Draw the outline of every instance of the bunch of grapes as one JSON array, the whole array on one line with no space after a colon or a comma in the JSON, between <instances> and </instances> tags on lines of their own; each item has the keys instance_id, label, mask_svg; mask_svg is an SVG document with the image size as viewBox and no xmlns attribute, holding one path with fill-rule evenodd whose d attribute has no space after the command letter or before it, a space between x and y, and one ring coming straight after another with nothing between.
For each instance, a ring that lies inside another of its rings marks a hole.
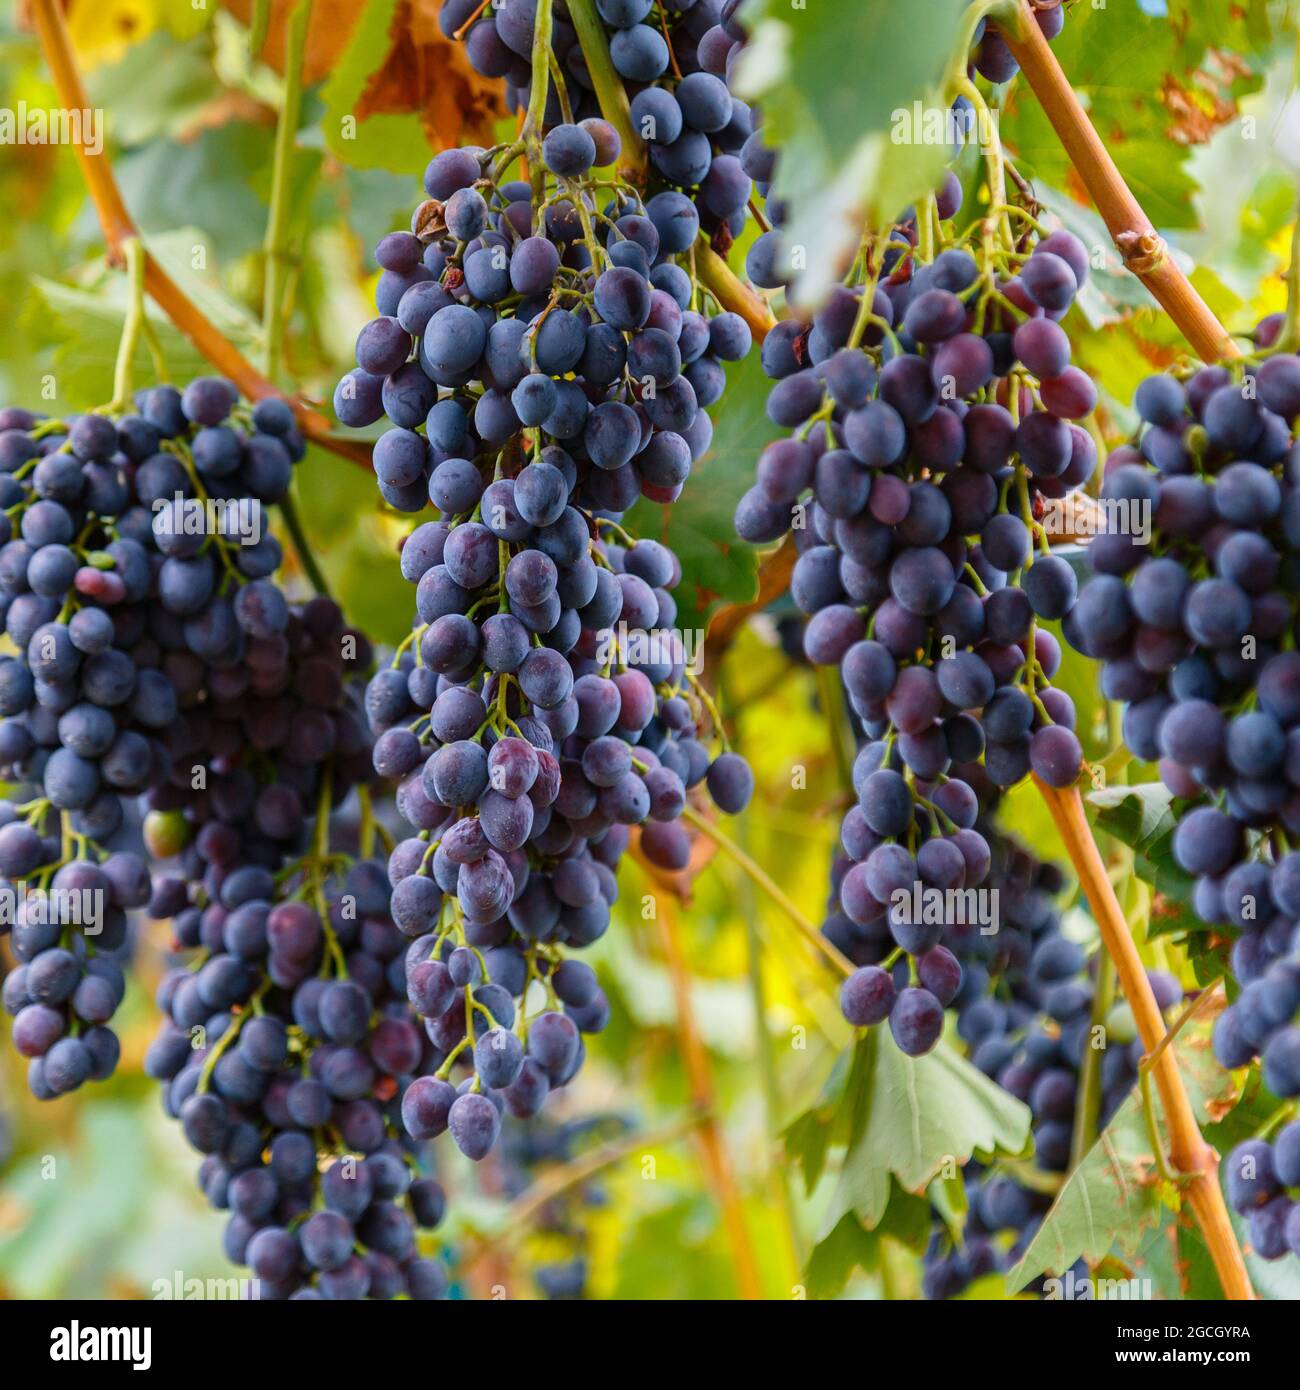
<instances>
[{"instance_id":1,"label":"bunch of grapes","mask_svg":"<svg viewBox=\"0 0 1300 1390\"><path fill-rule=\"evenodd\" d=\"M1289 1253L1300 1257L1300 1122L1292 1121L1280 1130L1271 1141L1256 1138L1243 1142L1230 1153L1226 1161L1226 1178L1229 1201L1236 1211L1247 1218L1251 1245L1256 1255L1271 1262Z\"/></svg>"},{"instance_id":2,"label":"bunch of grapes","mask_svg":"<svg viewBox=\"0 0 1300 1390\"><path fill-rule=\"evenodd\" d=\"M447 1289L442 1266L419 1253L416 1229L433 1230L442 1220L446 1197L435 1179L421 1175L417 1150L401 1129L400 1105L410 1078L428 1065L430 1049L407 1004L403 939L390 918L388 886L382 863L362 858L344 869L338 857L313 854L267 866L242 857L239 828L213 819L184 855L188 876L159 880L149 911L173 919L177 946L206 948L193 968L177 967L163 979L157 999L167 1018L146 1057L145 1070L163 1085L163 1106L203 1158L197 1181L213 1208L231 1212L222 1243L229 1259L252 1268L261 1298L338 1299L440 1298ZM201 868L201 890L189 900Z\"/></svg>"},{"instance_id":3,"label":"bunch of grapes","mask_svg":"<svg viewBox=\"0 0 1300 1390\"><path fill-rule=\"evenodd\" d=\"M0 937L7 934L16 965L3 979L3 1008L13 1018L12 1037L17 1052L29 1059L27 1077L32 1094L44 1101L73 1091L88 1080L106 1080L116 1069L120 1044L108 1025L126 993L123 966L130 953L128 910L142 906L148 895L148 871L139 856L129 851L115 851L100 861L92 849L85 857L69 858L59 838L41 835L31 820L5 801L0 809L7 877L0 888L6 906Z\"/></svg>"},{"instance_id":4,"label":"bunch of grapes","mask_svg":"<svg viewBox=\"0 0 1300 1390\"><path fill-rule=\"evenodd\" d=\"M1224 1066L1239 1067L1262 1054L1266 1084L1279 1096L1300 1095L1300 975L1294 960L1300 911L1300 855L1288 849L1288 836L1300 827L1300 658L1292 649L1295 622L1294 575L1300 543L1300 455L1292 433L1300 408L1300 358L1277 354L1246 362L1148 378L1137 391L1140 432L1109 458L1102 495L1108 527L1087 550L1092 573L1064 630L1074 646L1102 662L1101 685L1106 698L1124 702L1123 740L1136 758L1156 763L1180 810L1172 848L1178 864L1196 879L1194 908L1204 922L1236 932L1230 963L1243 995L1217 1020L1214 1046ZM1264 344L1276 326L1265 323L1256 338Z\"/></svg>"},{"instance_id":5,"label":"bunch of grapes","mask_svg":"<svg viewBox=\"0 0 1300 1390\"><path fill-rule=\"evenodd\" d=\"M776 381L767 406L772 421L793 432L760 455L757 483L737 506L736 527L745 539L770 543L792 530L798 552L791 595L809 619L803 645L811 662L840 667L851 705L872 737L854 767L858 803L845 819L843 844L854 864L839 883L841 910L864 929L881 925L898 893L910 898L914 882L946 893L977 887L988 871L988 845L974 829L979 800L970 783L974 764L997 786L1011 787L1031 770L1053 787L1071 786L1083 761L1069 698L1048 684L1061 662L1060 644L1040 623L1068 616L1077 593L1070 563L1049 551L1040 508L1088 480L1097 456L1089 433L1069 420L1089 414L1097 398L1089 378L1070 364L1070 345L1058 324L1088 272L1084 247L1069 233L1056 233L1017 253L1018 274L1008 278L959 244L920 264L913 217L903 221L875 266L870 251L812 321L781 323L762 345L765 370ZM937 958L934 982L898 996L879 973L856 977L844 1000L852 1022L889 1019L904 1051L925 1051L938 1039L944 995L957 986L950 962ZM939 945L940 922L923 929L896 919L888 925L898 946L917 958ZM945 221L960 210L943 190L936 210Z\"/></svg>"},{"instance_id":6,"label":"bunch of grapes","mask_svg":"<svg viewBox=\"0 0 1300 1390\"><path fill-rule=\"evenodd\" d=\"M711 434L688 369L749 347L741 320L692 310L691 280L672 258L694 242L699 222L651 200L643 210L621 192L604 208L590 168L613 159L612 134L561 123L544 138L533 184L496 182L514 155L450 150L430 162L415 233L386 236L376 253L388 276L409 275L394 317L375 320L358 340L359 369L341 382L335 401L346 424L367 423L385 410L393 424L374 449L381 492L398 508L416 512L431 500L442 516L417 527L402 545L401 571L416 587L416 618L409 641L366 691L377 772L398 780L397 805L413 832L390 856L394 921L415 943L409 958L409 995L440 1055L436 1071L410 1088L403 1111L412 1134L427 1139L447 1128L467 1155L481 1159L496 1141L503 1111L528 1116L582 1064L582 1034L603 1028L609 1008L589 968L562 957L560 946L586 947L606 930L617 889L614 871L636 826L647 857L665 868L683 867L690 844L678 821L689 790L704 781L723 811L742 810L752 790L752 774L735 754L711 755L702 739L718 727L675 624L679 563L663 544L630 539L617 522L639 494L671 502ZM548 1007L530 1020L522 1001L535 980ZM378 305L383 311L399 285L381 278ZM462 1095L449 1080L456 1066L469 1069Z\"/></svg>"},{"instance_id":7,"label":"bunch of grapes","mask_svg":"<svg viewBox=\"0 0 1300 1390\"><path fill-rule=\"evenodd\" d=\"M574 1162L588 1147L620 1138L633 1128L626 1116L613 1113L555 1122L539 1118L525 1122L509 1121L504 1127L501 1148L503 1194L512 1200L526 1194L546 1167ZM587 1298L589 1214L605 1205L606 1195L600 1180L593 1178L556 1196L537 1213L534 1224L547 1258L533 1267L533 1279L542 1298L552 1301L575 1301Z\"/></svg>"},{"instance_id":8,"label":"bunch of grapes","mask_svg":"<svg viewBox=\"0 0 1300 1390\"><path fill-rule=\"evenodd\" d=\"M126 910L143 906L149 892L144 860L124 844L104 859L105 847L131 838L124 830L125 806L173 776L178 716L193 663L233 661L261 614L264 579L279 563L279 547L260 527L260 506L283 497L303 445L288 407L276 400L248 409L225 379L201 378L181 392L167 385L139 393L133 410L48 419L17 408L0 411L0 605L16 656L0 658L0 772L29 790L29 797L0 826L0 861L18 965L5 981L4 998L34 1094L48 1099L113 1072L117 1042L106 1025L123 997L121 955L127 943ZM210 507L232 500L245 505L226 519L257 524L256 542L236 547L210 535Z\"/></svg>"}]
</instances>

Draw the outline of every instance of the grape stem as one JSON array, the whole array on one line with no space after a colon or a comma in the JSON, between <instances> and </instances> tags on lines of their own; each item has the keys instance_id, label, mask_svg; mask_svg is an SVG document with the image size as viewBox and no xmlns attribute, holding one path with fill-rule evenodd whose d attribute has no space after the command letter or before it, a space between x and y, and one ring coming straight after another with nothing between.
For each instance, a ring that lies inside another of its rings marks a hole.
<instances>
[{"instance_id":1,"label":"grape stem","mask_svg":"<svg viewBox=\"0 0 1300 1390\"><path fill-rule=\"evenodd\" d=\"M1141 1074L1154 1077L1165 1116L1171 1156L1178 1171L1187 1176L1186 1193L1213 1260L1226 1299L1249 1300L1255 1296L1218 1181L1218 1156L1203 1140L1172 1047L1161 1045L1167 1033L1155 996L1089 826L1078 788L1052 789L1035 776L1037 786L1064 842L1134 1018L1147 1056Z\"/></svg>"},{"instance_id":2,"label":"grape stem","mask_svg":"<svg viewBox=\"0 0 1300 1390\"><path fill-rule=\"evenodd\" d=\"M280 379L286 321L286 294L289 268L294 262L288 235L291 206L291 176L295 141L301 113L303 60L313 0L299 0L287 21L283 98L277 124L273 163L270 205L264 241L264 286L262 319L266 375L273 384Z\"/></svg>"},{"instance_id":3,"label":"grape stem","mask_svg":"<svg viewBox=\"0 0 1300 1390\"><path fill-rule=\"evenodd\" d=\"M249 33L249 51L251 57L256 58L264 45L268 34L271 7L270 0L255 0Z\"/></svg>"},{"instance_id":4,"label":"grape stem","mask_svg":"<svg viewBox=\"0 0 1300 1390\"><path fill-rule=\"evenodd\" d=\"M845 978L853 973L854 966L815 926L755 860L712 822L708 820L688 803L682 810L682 819L712 841L738 865L785 913L804 936Z\"/></svg>"},{"instance_id":5,"label":"grape stem","mask_svg":"<svg viewBox=\"0 0 1300 1390\"><path fill-rule=\"evenodd\" d=\"M316 594L329 598L329 588L313 552L303 526L291 490L278 503L282 520L292 542L295 553Z\"/></svg>"},{"instance_id":6,"label":"grape stem","mask_svg":"<svg viewBox=\"0 0 1300 1390\"><path fill-rule=\"evenodd\" d=\"M695 262L699 279L711 293L722 309L737 313L748 325L756 341L760 344L777 321L766 300L734 274L725 260L706 242L698 241L695 250Z\"/></svg>"},{"instance_id":7,"label":"grape stem","mask_svg":"<svg viewBox=\"0 0 1300 1390\"><path fill-rule=\"evenodd\" d=\"M1167 252L1166 245L1126 183L1074 91L1025 0L1000 4L994 17L1005 40L1107 226L1126 268L1140 278L1204 361L1240 357L1240 349Z\"/></svg>"},{"instance_id":8,"label":"grape stem","mask_svg":"<svg viewBox=\"0 0 1300 1390\"><path fill-rule=\"evenodd\" d=\"M596 11L594 0L570 0L568 7L569 19L577 33L579 43L603 117L618 133L621 145L618 174L639 185L644 179L647 166L647 153L645 145L633 124L628 97L611 59L603 25Z\"/></svg>"},{"instance_id":9,"label":"grape stem","mask_svg":"<svg viewBox=\"0 0 1300 1390\"><path fill-rule=\"evenodd\" d=\"M143 279L145 291L205 358L252 400L280 397L290 406L305 437L325 449L369 470L371 446L367 442L334 437L329 419L300 398L286 395L265 378L188 298L147 250L143 250ZM62 109L86 110L90 106L76 62L61 5L55 0L31 0L30 10ZM121 266L125 258L125 242L140 235L127 209L106 157L90 153L84 143L77 143L75 150L86 186L101 224L110 263Z\"/></svg>"},{"instance_id":10,"label":"grape stem","mask_svg":"<svg viewBox=\"0 0 1300 1390\"><path fill-rule=\"evenodd\" d=\"M534 146L541 138L549 85L550 63L553 26L553 0L537 0L534 22L529 101L520 136L526 146ZM537 160L537 149L528 148L527 153L530 160Z\"/></svg>"},{"instance_id":11,"label":"grape stem","mask_svg":"<svg viewBox=\"0 0 1300 1390\"><path fill-rule=\"evenodd\" d=\"M107 411L115 416L130 409L134 359L145 317L144 302L144 253L139 237L131 236L124 241L123 246L128 272L128 303L115 364L113 400Z\"/></svg>"}]
</instances>

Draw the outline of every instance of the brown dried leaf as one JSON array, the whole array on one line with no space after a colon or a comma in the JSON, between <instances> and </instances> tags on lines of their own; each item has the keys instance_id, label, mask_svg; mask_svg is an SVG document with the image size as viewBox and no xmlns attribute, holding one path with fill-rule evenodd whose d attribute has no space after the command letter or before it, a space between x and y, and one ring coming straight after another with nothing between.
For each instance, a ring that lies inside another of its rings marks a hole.
<instances>
[{"instance_id":1,"label":"brown dried leaf","mask_svg":"<svg viewBox=\"0 0 1300 1390\"><path fill-rule=\"evenodd\" d=\"M493 144L493 123L506 112L501 84L482 77L471 70L462 45L446 39L437 25L442 0L404 0L396 9L390 33L391 47L383 63L372 73L354 113L359 121L380 114L417 113L432 147L441 148L463 143ZM304 64L304 79L309 86L327 76L346 50L361 11L355 0L314 0ZM283 68L285 21L293 0L271 0L270 27L260 58L278 71ZM224 6L245 24L251 20L254 0L223 0Z\"/></svg>"}]
</instances>

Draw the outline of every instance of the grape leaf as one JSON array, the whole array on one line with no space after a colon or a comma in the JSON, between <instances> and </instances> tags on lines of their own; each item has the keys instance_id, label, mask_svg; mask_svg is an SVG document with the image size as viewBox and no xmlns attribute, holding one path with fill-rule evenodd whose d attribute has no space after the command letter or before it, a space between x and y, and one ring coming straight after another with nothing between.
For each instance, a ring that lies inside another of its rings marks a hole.
<instances>
[{"instance_id":1,"label":"grape leaf","mask_svg":"<svg viewBox=\"0 0 1300 1390\"><path fill-rule=\"evenodd\" d=\"M208 58L199 45L179 46L159 31L131 47L118 62L98 69L87 77L88 93L93 106L112 112L111 135L117 147L129 147L160 136L177 135L208 104L220 95L222 88Z\"/></svg>"},{"instance_id":2,"label":"grape leaf","mask_svg":"<svg viewBox=\"0 0 1300 1390\"><path fill-rule=\"evenodd\" d=\"M753 34L736 74L741 93L762 103L766 134L781 151L773 192L790 208L783 239L797 271L794 296L803 304L816 305L839 277L856 249L864 211L878 224L899 216L907 204L936 186L950 152L946 145L893 141L891 123L934 88L950 58L956 22L964 0L927 0L925 24L918 24L912 0L823 0L815 14L781 0L760 0L745 14Z\"/></svg>"},{"instance_id":3,"label":"grape leaf","mask_svg":"<svg viewBox=\"0 0 1300 1390\"><path fill-rule=\"evenodd\" d=\"M43 408L56 412L94 408L112 398L116 358L126 310L126 286L122 276L110 276L102 287L93 290L75 288L34 276L31 282L32 294L24 308L21 325L29 345L45 341L53 344L52 367L46 387L55 394L43 397ZM181 379L204 372L207 363L155 306L145 308L151 325L158 335L171 370ZM139 342L133 358L134 380L143 384L153 379L154 367L145 342Z\"/></svg>"},{"instance_id":4,"label":"grape leaf","mask_svg":"<svg viewBox=\"0 0 1300 1390\"><path fill-rule=\"evenodd\" d=\"M811 1299L831 1299L841 1294L856 1268L873 1269L879 1263L882 1240L890 1236L918 1254L924 1251L933 1221L928 1201L902 1190L894 1183L885 1217L879 1225L870 1229L852 1213L845 1213L832 1230L810 1252L805 1274L806 1294Z\"/></svg>"},{"instance_id":5,"label":"grape leaf","mask_svg":"<svg viewBox=\"0 0 1300 1390\"><path fill-rule=\"evenodd\" d=\"M1173 795L1163 784L1154 782L1103 788L1088 793L1086 799L1102 810L1096 820L1100 827L1127 844L1149 841L1159 834L1174 827L1175 819L1171 810Z\"/></svg>"},{"instance_id":6,"label":"grape leaf","mask_svg":"<svg viewBox=\"0 0 1300 1390\"><path fill-rule=\"evenodd\" d=\"M254 179L267 180L272 160L273 128L243 122L202 131L197 137L184 143L173 139L153 141L123 156L116 169L124 198L143 232L200 225L206 234L202 239L215 247L222 258L237 258L261 246L267 207L253 190Z\"/></svg>"},{"instance_id":7,"label":"grape leaf","mask_svg":"<svg viewBox=\"0 0 1300 1390\"><path fill-rule=\"evenodd\" d=\"M1090 1150L1066 1181L1019 1263L1007 1275L1007 1289L1016 1292L1041 1275L1063 1275L1080 1257L1096 1262L1108 1254L1127 1261L1135 1258L1147 1233L1159 1224L1173 1196L1156 1171L1139 1088L1135 1088ZM1181 1072L1198 1122L1220 1118L1235 1102L1237 1091L1233 1075L1223 1072L1211 1052L1209 1020L1197 1019L1188 1024L1175 1044ZM1158 1122L1164 1128L1156 1099Z\"/></svg>"},{"instance_id":8,"label":"grape leaf","mask_svg":"<svg viewBox=\"0 0 1300 1390\"><path fill-rule=\"evenodd\" d=\"M886 1030L873 1029L856 1042L849 1063L842 1056L816 1105L786 1130L787 1153L802 1166L810 1192L823 1172L828 1149L842 1144L847 1148L819 1234L825 1239L848 1213L872 1230L880 1225L890 1205L891 1175L906 1193L922 1194L937 1175L960 1166L976 1154L986 1159L997 1153L1016 1156L1028 1149L1029 1111L944 1044L917 1060L903 1056Z\"/></svg>"}]
</instances>

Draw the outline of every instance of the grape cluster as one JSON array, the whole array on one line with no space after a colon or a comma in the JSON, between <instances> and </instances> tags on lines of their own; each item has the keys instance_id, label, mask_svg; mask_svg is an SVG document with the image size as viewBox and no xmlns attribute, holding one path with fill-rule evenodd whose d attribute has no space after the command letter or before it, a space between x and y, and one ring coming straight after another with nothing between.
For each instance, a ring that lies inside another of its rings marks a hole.
<instances>
[{"instance_id":1,"label":"grape cluster","mask_svg":"<svg viewBox=\"0 0 1300 1390\"><path fill-rule=\"evenodd\" d=\"M203 1158L197 1181L213 1208L231 1212L222 1241L228 1258L253 1270L261 1298L330 1299L441 1298L448 1284L440 1263L419 1253L417 1231L438 1227L446 1207L442 1186L420 1172L418 1151L401 1129L400 1107L409 1079L427 1064L429 1047L406 1002L404 943L389 914L389 890L382 863L362 858L325 884L332 861L310 856L271 868L240 856L238 829L213 820L185 854L188 879L202 878L200 901L192 902L186 875L159 879L149 908L153 916L172 918L178 947L205 947L200 964L172 969L159 986L158 1002L166 1017L146 1056L145 1070L163 1086L163 1106Z\"/></svg>"},{"instance_id":2,"label":"grape cluster","mask_svg":"<svg viewBox=\"0 0 1300 1390\"><path fill-rule=\"evenodd\" d=\"M1247 1218L1251 1248L1261 1258L1272 1261L1290 1254L1300 1256L1300 1122L1293 1121L1280 1130L1270 1141L1256 1138L1240 1143L1226 1158L1226 1181L1229 1201L1236 1211Z\"/></svg>"},{"instance_id":3,"label":"grape cluster","mask_svg":"<svg viewBox=\"0 0 1300 1390\"><path fill-rule=\"evenodd\" d=\"M32 1094L44 1101L73 1091L88 1080L105 1080L116 1069L120 1044L108 1025L125 995L124 965L130 953L128 910L142 906L149 893L148 871L139 856L128 850L115 851L98 863L96 854L71 859L56 836L44 836L8 802L0 804L0 853L5 879L0 888L6 910L0 936L8 934L16 966L3 978L3 1008L13 1018L12 1041L19 1054L29 1059L27 1077Z\"/></svg>"},{"instance_id":4,"label":"grape cluster","mask_svg":"<svg viewBox=\"0 0 1300 1390\"><path fill-rule=\"evenodd\" d=\"M167 732L170 774L148 791L144 841L159 860L193 847L199 858L187 865L187 876L210 897L225 870L242 863L275 869L283 855L301 847L310 819L342 801L352 786L371 780L371 748L362 701L365 675L374 667L369 639L347 626L337 604L322 596L296 606L269 580L238 588L233 598L216 594L198 617L205 625L231 627L238 638L231 649L211 657L203 646L174 654L171 670L179 696L177 717Z\"/></svg>"},{"instance_id":5,"label":"grape cluster","mask_svg":"<svg viewBox=\"0 0 1300 1390\"><path fill-rule=\"evenodd\" d=\"M569 632L533 635L508 604L512 574L521 557L548 558L548 539L529 528L523 535L541 548L522 548L505 564L476 579L457 570L456 538L476 523L445 519L419 526L402 549L403 570L417 585L417 623L408 647L371 681L367 694L377 772L398 779L397 806L413 832L390 856L394 920L412 941L409 994L441 1055L437 1075L416 1081L408 1095L406 1116L411 1132L424 1139L449 1128L464 1153L480 1159L496 1141L502 1106L520 1118L535 1114L551 1088L566 1085L583 1061L582 1034L604 1028L609 1007L589 966L563 956L560 947L585 948L606 932L618 890L615 873L635 825L646 857L667 870L684 868L691 844L679 820L690 789L705 782L716 805L731 814L744 808L753 787L748 765L732 753L712 757L697 735L711 724L711 703L688 677L680 640L668 630L674 611L670 590L679 573L672 553L656 542L593 541L581 512L568 551L549 562L569 603L586 598ZM548 1008L529 1020L522 1003L533 980L543 987ZM448 1078L457 1063L470 1066L472 1090L458 1098Z\"/></svg>"},{"instance_id":6,"label":"grape cluster","mask_svg":"<svg viewBox=\"0 0 1300 1390\"><path fill-rule=\"evenodd\" d=\"M481 1159L497 1140L503 1111L527 1117L576 1073L585 1051L581 1035L604 1027L609 1008L591 970L558 949L591 945L606 929L617 888L614 871L636 826L645 855L662 868L683 867L690 844L678 820L690 789L704 782L723 811L739 812L753 790L750 769L734 754L712 755L702 740L718 728L676 623L680 564L663 544L630 539L617 523L638 496L672 502L712 431L701 405L721 389L721 361L744 355L750 335L738 316L697 312L690 278L672 258L692 246L700 226L692 206L656 195L643 206L623 191L606 204L589 171L617 154L612 129L558 123L529 157L534 183L498 182L517 152L447 151L430 162L415 233L392 233L379 244L381 317L361 332L357 369L340 383L335 402L344 424L368 424L384 412L394 425L375 446L380 491L396 508L417 513L431 501L442 516L418 526L402 545L401 572L416 588L416 617L409 640L366 690L376 772L398 781L397 806L413 832L390 856L394 921L412 939L408 994L439 1054L436 1069L408 1090L403 1113L412 1135L425 1140L447 1129L468 1156ZM548 1007L531 1019L522 1004L535 980ZM457 1065L470 1070L459 1096L449 1077Z\"/></svg>"},{"instance_id":7,"label":"grape cluster","mask_svg":"<svg viewBox=\"0 0 1300 1390\"><path fill-rule=\"evenodd\" d=\"M279 564L279 547L269 534L238 547L210 534L217 504L242 501L245 510L225 516L238 537L243 523L260 522L260 506L283 497L303 445L287 405L276 400L248 409L224 378L199 378L180 392L169 385L140 392L131 411L48 419L13 407L0 412L0 609L17 655L0 660L0 773L29 789L30 798L0 826L0 870L19 905L12 946L21 966L5 981L5 1005L15 1016L15 1046L31 1060L28 1077L34 1093L46 1099L113 1071L118 1044L106 1025L123 996L120 955L127 941L126 910L144 905L149 876L140 856L125 846L100 863L103 847L131 838L124 830L126 805L175 774L175 737L187 678L196 662L231 662L263 616L264 578Z\"/></svg>"},{"instance_id":8,"label":"grape cluster","mask_svg":"<svg viewBox=\"0 0 1300 1390\"><path fill-rule=\"evenodd\" d=\"M1172 851L1179 865L1195 878L1194 909L1208 925L1232 929L1231 972L1244 989L1216 1023L1215 1050L1224 1066L1239 1067L1262 1054L1266 1084L1279 1096L1300 1095L1300 973L1295 964L1300 913L1300 854L1289 850L1287 837L1300 826L1300 657L1291 649L1295 623L1294 574L1300 542L1300 451L1291 433L1300 409L1300 358L1284 355L1147 379L1136 393L1140 432L1110 455L1102 495L1109 528L1088 547L1091 576L1063 630L1076 647L1101 661L1101 691L1124 705L1123 736L1134 757L1155 763L1179 810Z\"/></svg>"},{"instance_id":9,"label":"grape cluster","mask_svg":"<svg viewBox=\"0 0 1300 1390\"><path fill-rule=\"evenodd\" d=\"M918 884L945 893L978 887L987 871L988 846L973 828L979 806L972 776L1009 788L1031 771L1057 788L1073 784L1083 761L1069 697L1047 685L1062 660L1059 643L1040 622L1067 617L1077 594L1069 562L1049 552L1036 509L1086 482L1096 462L1089 433L1066 419L1085 416L1097 401L1090 379L1069 364L1070 344L1055 321L1067 311L1088 268L1083 246L1067 232L1046 237L1020 258L1018 275L1003 279L958 245L918 265L908 218L889 241L880 266L884 280L844 284L809 322L780 323L763 345L764 368L774 381L768 416L793 434L768 446L759 458L756 484L737 506L736 527L745 539L770 543L792 530L798 553L790 590L808 619L803 647L813 663L840 666L849 701L872 738L854 765L855 806L844 821L843 844L854 864L839 883L841 910L869 934L882 925L896 894ZM857 1024L890 1019L903 1050L926 1051L939 1036L944 995L958 984L950 961L933 961L934 984L896 994L879 973L858 976L845 990L846 1015ZM899 947L918 958L939 945L940 923L921 931L896 919L888 924ZM960 210L955 191L937 210L945 220Z\"/></svg>"}]
</instances>

